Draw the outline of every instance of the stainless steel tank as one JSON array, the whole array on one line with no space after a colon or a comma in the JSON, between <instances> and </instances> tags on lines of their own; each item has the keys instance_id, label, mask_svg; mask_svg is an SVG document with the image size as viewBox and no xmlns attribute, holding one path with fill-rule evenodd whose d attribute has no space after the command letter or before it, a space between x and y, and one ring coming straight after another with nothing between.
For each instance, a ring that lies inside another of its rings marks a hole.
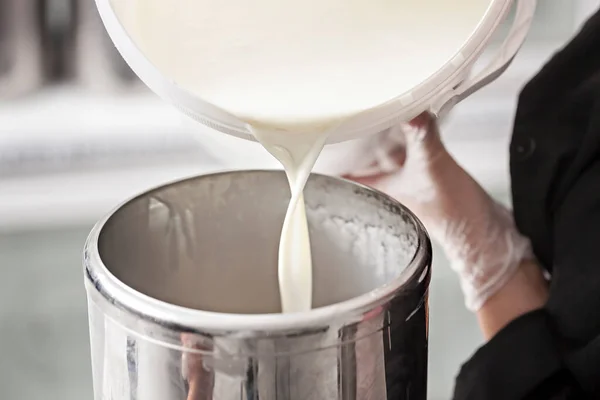
<instances>
[{"instance_id":1,"label":"stainless steel tank","mask_svg":"<svg viewBox=\"0 0 600 400\"><path fill-rule=\"evenodd\" d=\"M284 173L276 171L238 171L202 176L166 185L143 194L123 204L94 228L84 250L85 277L88 299L95 400L345 400L426 400L428 339L428 289L430 280L431 246L425 230L411 212L386 195L343 180L313 174L304 190L310 229L314 267L313 311L281 315L277 276L277 246L290 193Z\"/></svg>"}]
</instances>

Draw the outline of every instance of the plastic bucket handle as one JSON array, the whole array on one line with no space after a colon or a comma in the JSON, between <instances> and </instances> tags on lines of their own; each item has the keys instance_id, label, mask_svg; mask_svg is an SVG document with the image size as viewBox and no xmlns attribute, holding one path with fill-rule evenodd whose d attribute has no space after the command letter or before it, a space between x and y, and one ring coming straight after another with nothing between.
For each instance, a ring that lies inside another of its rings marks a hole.
<instances>
[{"instance_id":1,"label":"plastic bucket handle","mask_svg":"<svg viewBox=\"0 0 600 400\"><path fill-rule=\"evenodd\" d=\"M430 112L440 118L444 117L454 106L475 92L481 89L501 76L510 65L523 44L526 38L532 23L536 8L537 0L517 0L515 17L513 24L507 36L495 57L485 68L474 76L465 80L449 91L441 96L431 105Z\"/></svg>"}]
</instances>

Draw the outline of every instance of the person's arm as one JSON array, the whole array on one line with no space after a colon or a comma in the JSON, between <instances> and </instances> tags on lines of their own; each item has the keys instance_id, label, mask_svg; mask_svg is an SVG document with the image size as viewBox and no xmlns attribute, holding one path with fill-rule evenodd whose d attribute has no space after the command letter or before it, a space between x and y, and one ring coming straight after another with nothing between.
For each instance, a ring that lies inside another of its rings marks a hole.
<instances>
[{"instance_id":1,"label":"person's arm","mask_svg":"<svg viewBox=\"0 0 600 400\"><path fill-rule=\"evenodd\" d=\"M491 297L488 300L477 313L479 324L486 340L489 340L512 321L532 311L540 309L545 305L548 299L549 293L548 283L539 265L533 261L524 261L506 285Z\"/></svg>"},{"instance_id":2,"label":"person's arm","mask_svg":"<svg viewBox=\"0 0 600 400\"><path fill-rule=\"evenodd\" d=\"M520 97L511 147L511 174L515 220L520 231L530 238L536 257L552 276L548 299L544 307L518 317L497 332L462 368L456 384L455 399L575 400L600 398L600 266L598 259L600 242L600 12L598 12L567 47L555 56L525 88ZM508 291L505 300L497 303L512 302Z\"/></svg>"},{"instance_id":3,"label":"person's arm","mask_svg":"<svg viewBox=\"0 0 600 400\"><path fill-rule=\"evenodd\" d=\"M593 141L588 144L592 147L582 147L581 155L594 146L596 156L588 155L584 170L574 178L568 193L556 207L550 222L530 224L544 229L549 225L553 232L554 242L552 254L543 255L554 264L552 283L548 300L544 308L532 311L514 319L501 329L465 363L457 379L454 400L498 399L533 400L580 400L600 398L600 267L598 263L600 244L600 107L599 102L596 133L597 137L595 147ZM534 219L535 214L525 213ZM597 92L600 100L600 84ZM506 300L509 305L513 300Z\"/></svg>"},{"instance_id":4,"label":"person's arm","mask_svg":"<svg viewBox=\"0 0 600 400\"><path fill-rule=\"evenodd\" d=\"M354 178L390 194L411 208L440 243L459 277L468 308L477 313L482 328L489 340L464 364L456 381L454 400L579 400L600 398L600 211L600 13L597 13L574 40L551 61L524 89L520 97L511 146L511 170L514 216L496 202L447 154L432 121L421 115L403 135L388 132L403 151L394 151L393 147L377 153L389 157L381 163L386 173ZM535 260L552 275L549 288Z\"/></svg>"}]
</instances>

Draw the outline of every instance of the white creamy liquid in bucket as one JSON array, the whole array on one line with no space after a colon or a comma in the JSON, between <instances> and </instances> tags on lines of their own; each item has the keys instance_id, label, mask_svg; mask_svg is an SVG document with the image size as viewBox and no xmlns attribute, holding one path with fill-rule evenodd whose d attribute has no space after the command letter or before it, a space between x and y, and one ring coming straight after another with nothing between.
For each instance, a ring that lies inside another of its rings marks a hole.
<instances>
[{"instance_id":1,"label":"white creamy liquid in bucket","mask_svg":"<svg viewBox=\"0 0 600 400\"><path fill-rule=\"evenodd\" d=\"M113 9L134 42L155 67L179 86L248 123L256 137L282 164L290 182L292 197L282 230L279 254L279 280L283 312L309 311L312 301L312 272L310 244L302 194L303 188L330 131L346 119L383 104L409 91L432 75L455 56L477 27L492 0L312 0L292 1L270 0L112 0Z\"/></svg>"}]
</instances>

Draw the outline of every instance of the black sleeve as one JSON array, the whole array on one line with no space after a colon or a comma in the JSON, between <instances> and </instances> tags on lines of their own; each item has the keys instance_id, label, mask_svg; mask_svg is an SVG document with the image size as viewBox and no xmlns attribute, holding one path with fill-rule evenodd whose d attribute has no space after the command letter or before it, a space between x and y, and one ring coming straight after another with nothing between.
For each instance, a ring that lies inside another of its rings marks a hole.
<instances>
[{"instance_id":1,"label":"black sleeve","mask_svg":"<svg viewBox=\"0 0 600 400\"><path fill-rule=\"evenodd\" d=\"M544 399L564 400L600 398L600 11L591 18L578 35L543 68L538 75L527 84L520 96L511 146L511 175L515 219L520 230L531 239L534 251L541 264L551 273L550 298L545 308L525 315L512 322L477 352L462 368L456 382L455 399L515 400Z\"/></svg>"}]
</instances>

